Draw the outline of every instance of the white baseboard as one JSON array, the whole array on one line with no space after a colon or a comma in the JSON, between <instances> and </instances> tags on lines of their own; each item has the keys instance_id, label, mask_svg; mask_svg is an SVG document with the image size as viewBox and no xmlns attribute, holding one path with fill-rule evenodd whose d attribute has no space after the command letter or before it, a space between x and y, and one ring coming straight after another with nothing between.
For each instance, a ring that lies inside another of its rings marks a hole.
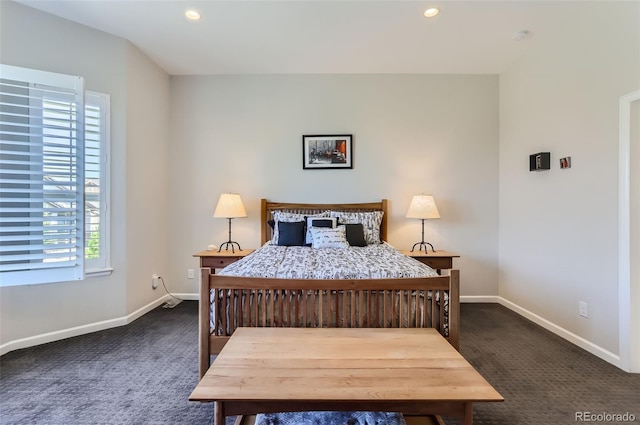
<instances>
[{"instance_id":1,"label":"white baseboard","mask_svg":"<svg viewBox=\"0 0 640 425\"><path fill-rule=\"evenodd\" d=\"M174 293L173 296L182 300L197 301L199 300L199 294L195 293L182 293L180 294Z\"/></svg>"},{"instance_id":2,"label":"white baseboard","mask_svg":"<svg viewBox=\"0 0 640 425\"><path fill-rule=\"evenodd\" d=\"M160 298L148 304L126 316L75 327L11 341L0 346L0 356L12 351L30 347L90 333L108 329L125 325L130 323L157 307L161 305L170 298L169 295L165 295Z\"/></svg>"},{"instance_id":3,"label":"white baseboard","mask_svg":"<svg viewBox=\"0 0 640 425\"><path fill-rule=\"evenodd\" d=\"M571 332L518 305L502 297L497 297L499 304L506 307L533 322L592 354L600 358L617 367L622 369L620 356L609 351Z\"/></svg>"},{"instance_id":4,"label":"white baseboard","mask_svg":"<svg viewBox=\"0 0 640 425\"><path fill-rule=\"evenodd\" d=\"M463 303L499 303L499 297L497 296L460 296L460 302Z\"/></svg>"},{"instance_id":5,"label":"white baseboard","mask_svg":"<svg viewBox=\"0 0 640 425\"><path fill-rule=\"evenodd\" d=\"M132 322L143 315L171 299L171 295L165 295L124 317L94 323L26 338L8 342L0 346L0 355L16 350L98 331L125 325ZM592 354L618 367L622 369L619 356L567 330L520 306L502 297L496 296L460 296L461 303L497 303L513 311ZM184 300L199 300L199 294L189 293L182 294L172 294L177 298Z\"/></svg>"}]
</instances>

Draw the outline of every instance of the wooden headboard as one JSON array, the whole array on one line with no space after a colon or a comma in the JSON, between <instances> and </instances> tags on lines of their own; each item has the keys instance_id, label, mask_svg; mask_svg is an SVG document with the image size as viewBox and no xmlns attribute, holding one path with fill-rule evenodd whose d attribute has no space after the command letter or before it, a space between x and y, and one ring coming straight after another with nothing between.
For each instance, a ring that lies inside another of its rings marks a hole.
<instances>
[{"instance_id":1,"label":"wooden headboard","mask_svg":"<svg viewBox=\"0 0 640 425\"><path fill-rule=\"evenodd\" d=\"M308 214L313 214L328 210L339 211L383 211L383 216L380 231L382 240L387 241L387 200L383 199L377 202L363 203L316 204L302 203L293 203L273 202L266 199L261 199L261 245L263 245L272 238L272 231L271 227L267 222L272 219L272 212L277 210L295 213Z\"/></svg>"}]
</instances>

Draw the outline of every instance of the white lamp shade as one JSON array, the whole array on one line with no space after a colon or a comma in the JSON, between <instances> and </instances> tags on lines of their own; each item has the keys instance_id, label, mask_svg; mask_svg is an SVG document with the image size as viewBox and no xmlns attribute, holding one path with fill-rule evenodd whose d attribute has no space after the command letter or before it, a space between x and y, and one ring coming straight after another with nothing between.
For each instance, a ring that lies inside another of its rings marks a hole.
<instances>
[{"instance_id":1,"label":"white lamp shade","mask_svg":"<svg viewBox=\"0 0 640 425\"><path fill-rule=\"evenodd\" d=\"M213 217L220 218L238 218L247 217L247 214L241 198L239 194L227 193L221 194L214 212Z\"/></svg>"},{"instance_id":2,"label":"white lamp shade","mask_svg":"<svg viewBox=\"0 0 640 425\"><path fill-rule=\"evenodd\" d=\"M408 218L427 219L435 219L440 218L439 212L434 199L432 195L417 195L412 198L406 217Z\"/></svg>"}]
</instances>

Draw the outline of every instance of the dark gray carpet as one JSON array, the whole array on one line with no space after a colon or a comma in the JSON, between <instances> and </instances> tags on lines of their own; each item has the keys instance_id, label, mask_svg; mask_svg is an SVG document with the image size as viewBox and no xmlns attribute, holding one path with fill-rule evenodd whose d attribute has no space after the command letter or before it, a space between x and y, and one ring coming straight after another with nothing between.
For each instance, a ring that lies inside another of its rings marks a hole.
<instances>
[{"instance_id":1,"label":"dark gray carpet","mask_svg":"<svg viewBox=\"0 0 640 425\"><path fill-rule=\"evenodd\" d=\"M157 308L127 326L120 327L8 353L0 358L0 424L92 425L100 424L213 424L213 405L189 402L188 397L198 381L197 338L197 301L179 303L174 309Z\"/></svg>"},{"instance_id":2,"label":"dark gray carpet","mask_svg":"<svg viewBox=\"0 0 640 425\"><path fill-rule=\"evenodd\" d=\"M506 401L499 403L478 403L474 405L475 424L505 425L522 424L576 424L576 412L583 412L582 418L586 418L586 414L622 414L629 412L640 423L640 374L628 374L544 329L504 307L494 304L461 304L461 353L501 394ZM617 425L622 421L590 421ZM458 421L447 420L447 425L456 424Z\"/></svg>"},{"instance_id":3,"label":"dark gray carpet","mask_svg":"<svg viewBox=\"0 0 640 425\"><path fill-rule=\"evenodd\" d=\"M197 382L197 302L187 301L172 309L159 308L126 326L8 353L0 358L0 424L92 425L97 424L212 424L213 405L190 402L186 400ZM461 352L507 400L503 403L475 404L475 424L492 425L537 424L575 424L575 412L622 414L629 411L640 423L640 375L627 374L535 325L503 307L492 304L462 304ZM608 424L625 423L611 420L599 422ZM447 417L447 425L458 423Z\"/></svg>"}]
</instances>

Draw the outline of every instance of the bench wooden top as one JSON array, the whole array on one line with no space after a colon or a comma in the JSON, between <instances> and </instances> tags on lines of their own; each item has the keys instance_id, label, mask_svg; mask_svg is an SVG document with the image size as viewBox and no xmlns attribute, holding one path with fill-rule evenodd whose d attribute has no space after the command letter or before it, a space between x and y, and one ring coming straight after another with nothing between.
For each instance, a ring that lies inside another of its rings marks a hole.
<instances>
[{"instance_id":1,"label":"bench wooden top","mask_svg":"<svg viewBox=\"0 0 640 425\"><path fill-rule=\"evenodd\" d=\"M434 329L395 328L391 329L312 328L238 328L218 356L189 398L193 401L320 401L334 402L347 401L462 401L467 402L504 400L501 395Z\"/></svg>"}]
</instances>

